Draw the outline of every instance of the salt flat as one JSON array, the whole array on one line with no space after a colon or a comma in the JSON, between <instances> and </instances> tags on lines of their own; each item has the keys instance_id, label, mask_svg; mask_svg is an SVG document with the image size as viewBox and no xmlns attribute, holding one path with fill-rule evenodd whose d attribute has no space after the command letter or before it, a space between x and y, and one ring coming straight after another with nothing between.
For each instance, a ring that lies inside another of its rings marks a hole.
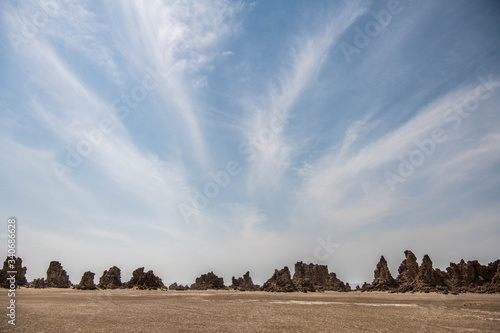
<instances>
[{"instance_id":1,"label":"salt flat","mask_svg":"<svg viewBox=\"0 0 500 333\"><path fill-rule=\"evenodd\" d=\"M358 331L395 332L500 332L500 295L474 294L451 295L431 294L391 294L379 292L365 293L356 292L346 293L333 292L317 293L285 293L218 291L168 291L110 290L83 291L68 289L23 289L17 291L17 314L15 331L8 323L5 315L0 324L0 331L33 332L354 332ZM2 304L7 304L7 293L2 294Z\"/></svg>"}]
</instances>

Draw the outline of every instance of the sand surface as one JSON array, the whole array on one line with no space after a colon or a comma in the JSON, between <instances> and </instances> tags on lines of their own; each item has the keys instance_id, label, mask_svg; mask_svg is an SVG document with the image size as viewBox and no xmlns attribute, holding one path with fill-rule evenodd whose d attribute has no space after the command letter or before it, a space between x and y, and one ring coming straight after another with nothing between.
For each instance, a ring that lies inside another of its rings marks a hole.
<instances>
[{"instance_id":1,"label":"sand surface","mask_svg":"<svg viewBox=\"0 0 500 333\"><path fill-rule=\"evenodd\" d=\"M500 295L469 294L459 295L364 293L283 293L216 291L151 291L129 290L83 291L67 289L23 289L18 290L16 299L17 307L16 327L9 326L5 313L0 324L0 332L202 332L406 332L500 332ZM8 304L7 290L3 290L1 297L2 308Z\"/></svg>"}]
</instances>

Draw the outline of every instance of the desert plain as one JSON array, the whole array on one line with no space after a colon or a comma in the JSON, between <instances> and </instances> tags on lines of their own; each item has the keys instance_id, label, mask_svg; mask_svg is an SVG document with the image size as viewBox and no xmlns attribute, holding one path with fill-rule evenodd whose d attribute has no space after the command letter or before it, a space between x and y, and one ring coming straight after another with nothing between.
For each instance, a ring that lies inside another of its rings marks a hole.
<instances>
[{"instance_id":1,"label":"desert plain","mask_svg":"<svg viewBox=\"0 0 500 333\"><path fill-rule=\"evenodd\" d=\"M123 289L109 290L84 290L49 288L44 289L22 288L16 291L16 326L9 325L5 315L0 324L0 332L209 332L442 332L500 332L500 294L474 294L446 295L434 293L397 293L375 292L366 293L358 292L287 293L249 292L222 290L194 291L174 291ZM0 303L6 305L8 301L6 290Z\"/></svg>"}]
</instances>

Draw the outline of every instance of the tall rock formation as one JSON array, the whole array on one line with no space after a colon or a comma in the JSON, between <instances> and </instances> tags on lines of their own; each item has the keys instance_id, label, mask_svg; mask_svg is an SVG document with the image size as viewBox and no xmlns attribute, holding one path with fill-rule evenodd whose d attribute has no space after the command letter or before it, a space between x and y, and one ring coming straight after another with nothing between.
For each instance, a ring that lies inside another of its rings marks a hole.
<instances>
[{"instance_id":1,"label":"tall rock formation","mask_svg":"<svg viewBox=\"0 0 500 333\"><path fill-rule=\"evenodd\" d=\"M244 277L239 277L237 280L233 275L232 280L232 284L230 287L231 289L243 291L254 291L259 290L259 286L254 284L250 275L249 271L248 271L242 276Z\"/></svg>"},{"instance_id":2,"label":"tall rock formation","mask_svg":"<svg viewBox=\"0 0 500 333\"><path fill-rule=\"evenodd\" d=\"M282 270L275 269L273 276L268 280L265 283L260 289L264 291L279 292L292 292L297 290L292 280L290 272L286 265Z\"/></svg>"},{"instance_id":3,"label":"tall rock formation","mask_svg":"<svg viewBox=\"0 0 500 333\"><path fill-rule=\"evenodd\" d=\"M396 281L395 281L390 272L388 267L387 262L382 255L379 261L374 272L374 279L371 285L366 284L362 287L362 291L386 291L394 289L397 285Z\"/></svg>"},{"instance_id":4,"label":"tall rock formation","mask_svg":"<svg viewBox=\"0 0 500 333\"><path fill-rule=\"evenodd\" d=\"M114 289L122 287L121 276L121 271L118 267L114 266L109 269L110 270L105 270L99 280L99 282L98 287L102 289Z\"/></svg>"},{"instance_id":5,"label":"tall rock formation","mask_svg":"<svg viewBox=\"0 0 500 333\"><path fill-rule=\"evenodd\" d=\"M212 272L210 272L206 274L202 274L200 277L196 278L195 283L191 285L190 289L195 290L219 289L225 289L224 282L223 278L221 276L220 278Z\"/></svg>"},{"instance_id":6,"label":"tall rock formation","mask_svg":"<svg viewBox=\"0 0 500 333\"><path fill-rule=\"evenodd\" d=\"M95 273L88 271L83 274L83 275L80 282L76 287L77 289L86 290L93 290L97 289L96 284L95 286L94 279Z\"/></svg>"},{"instance_id":7,"label":"tall rock formation","mask_svg":"<svg viewBox=\"0 0 500 333\"><path fill-rule=\"evenodd\" d=\"M416 256L414 255L412 251L407 250L403 253L405 254L405 258L398 269L398 276L396 280L397 282L402 284L407 283L413 283L418 273L419 267Z\"/></svg>"},{"instance_id":8,"label":"tall rock formation","mask_svg":"<svg viewBox=\"0 0 500 333\"><path fill-rule=\"evenodd\" d=\"M419 270L414 282L414 289L416 290L425 292L436 291L437 287L443 286L443 277L441 274L437 274L433 268L433 264L429 256L425 254L422 260L422 264L420 265Z\"/></svg>"},{"instance_id":9,"label":"tall rock formation","mask_svg":"<svg viewBox=\"0 0 500 333\"><path fill-rule=\"evenodd\" d=\"M66 272L58 261L51 261L48 269L46 273L47 275L46 283L47 287L62 288L70 288L72 285Z\"/></svg>"},{"instance_id":10,"label":"tall rock formation","mask_svg":"<svg viewBox=\"0 0 500 333\"><path fill-rule=\"evenodd\" d=\"M25 276L27 268L22 266L22 259L19 257L12 257L14 258L7 257L3 264L3 268L0 271L0 286L6 288L10 288L11 283L12 279L6 280L13 275L16 287L25 286L29 285ZM17 273L8 274L9 270Z\"/></svg>"},{"instance_id":11,"label":"tall rock formation","mask_svg":"<svg viewBox=\"0 0 500 333\"><path fill-rule=\"evenodd\" d=\"M397 292L404 292L413 291L414 287L414 282L418 273L419 269L419 265L418 265L416 256L411 251L407 250L403 253L405 253L405 258L401 264L398 269L398 277L396 278L396 282L398 286Z\"/></svg>"}]
</instances>

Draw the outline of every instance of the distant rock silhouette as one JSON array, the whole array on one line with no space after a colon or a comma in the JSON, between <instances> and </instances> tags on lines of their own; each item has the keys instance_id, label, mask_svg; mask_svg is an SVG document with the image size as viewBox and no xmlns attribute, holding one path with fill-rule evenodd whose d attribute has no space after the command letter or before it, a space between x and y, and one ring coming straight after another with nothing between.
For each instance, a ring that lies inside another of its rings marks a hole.
<instances>
[{"instance_id":1,"label":"distant rock silhouette","mask_svg":"<svg viewBox=\"0 0 500 333\"><path fill-rule=\"evenodd\" d=\"M168 288L170 290L175 290L180 291L189 290L189 286L178 285L176 282L172 283Z\"/></svg>"},{"instance_id":2,"label":"distant rock silhouette","mask_svg":"<svg viewBox=\"0 0 500 333\"><path fill-rule=\"evenodd\" d=\"M301 261L296 263L294 275L292 280L294 285L298 291L309 292L330 290L337 291L349 291L351 287L347 287L342 281L337 278L335 273L329 273L326 265L311 264L306 264Z\"/></svg>"},{"instance_id":3,"label":"distant rock silhouette","mask_svg":"<svg viewBox=\"0 0 500 333\"><path fill-rule=\"evenodd\" d=\"M132 277L130 281L126 283L126 288L131 288L135 287L139 289L166 289L161 279L155 275L152 270L147 271L149 272L144 273L144 266L135 270Z\"/></svg>"},{"instance_id":4,"label":"distant rock silhouette","mask_svg":"<svg viewBox=\"0 0 500 333\"><path fill-rule=\"evenodd\" d=\"M286 265L281 271L276 269L273 275L269 280L268 279L260 289L264 291L277 292L292 292L297 290L292 280L290 272Z\"/></svg>"},{"instance_id":5,"label":"distant rock silhouette","mask_svg":"<svg viewBox=\"0 0 500 333\"><path fill-rule=\"evenodd\" d=\"M114 266L109 269L110 270L105 270L99 281L98 287L102 289L114 289L122 287L121 276L121 271L118 267Z\"/></svg>"},{"instance_id":6,"label":"distant rock silhouette","mask_svg":"<svg viewBox=\"0 0 500 333\"><path fill-rule=\"evenodd\" d=\"M451 263L445 271L433 267L433 262L427 253L422 259L422 263L418 265L416 256L411 251L405 250L405 257L398 270L398 276L394 280L383 255L374 269L374 281L370 284L365 282L362 287L356 286L356 291L423 292L432 292L457 294L466 292L481 293L500 293L500 260L492 261L486 266L481 264L476 260L466 262L462 259L458 264ZM335 273L329 272L327 265L307 264L298 261L295 265L295 271L292 279L290 271L287 266L280 270L275 269L273 276L267 280L262 287L254 284L248 271L241 277L232 279L231 289L243 291L252 291L259 290L272 292L315 291L351 291L351 287L338 279ZM121 283L121 272L118 267L114 266L108 270L104 271L97 286L93 283L95 274L89 271L84 273L79 284L73 288L88 290L99 289L133 288L142 289L167 289L160 278L155 275L152 270L144 273L144 267L135 270L129 282ZM59 261L51 261L47 270L46 278L35 279L28 284L25 276L27 268L22 266L22 258L14 258L14 267L10 266L7 258L0 272L0 287L9 288L10 284L8 271L15 271L15 280L17 286L40 288L54 287L59 288L68 288L72 287L69 277ZM210 272L199 277L190 287L174 283L169 286L170 290L187 290L228 289L224 284L224 279Z\"/></svg>"},{"instance_id":7,"label":"distant rock silhouette","mask_svg":"<svg viewBox=\"0 0 500 333\"><path fill-rule=\"evenodd\" d=\"M62 288L70 288L72 285L66 272L58 261L51 261L48 269L46 273L47 274L46 285L47 287Z\"/></svg>"},{"instance_id":8,"label":"distant rock silhouette","mask_svg":"<svg viewBox=\"0 0 500 333\"><path fill-rule=\"evenodd\" d=\"M96 284L95 286L94 279L95 273L88 271L83 274L83 275L80 282L76 287L76 289L87 290L93 290L97 289Z\"/></svg>"},{"instance_id":9,"label":"distant rock silhouette","mask_svg":"<svg viewBox=\"0 0 500 333\"><path fill-rule=\"evenodd\" d=\"M190 289L195 290L219 289L225 289L223 278L221 276L220 278L212 272L209 272L209 273L201 275L200 277L196 278L195 282L191 285Z\"/></svg>"},{"instance_id":10,"label":"distant rock silhouette","mask_svg":"<svg viewBox=\"0 0 500 333\"><path fill-rule=\"evenodd\" d=\"M259 290L259 286L254 284L250 275L249 271L248 271L242 276L244 277L239 277L237 280L233 275L232 280L232 284L230 287L231 289L243 291L254 291Z\"/></svg>"},{"instance_id":11,"label":"distant rock silhouette","mask_svg":"<svg viewBox=\"0 0 500 333\"><path fill-rule=\"evenodd\" d=\"M12 275L14 275L16 288L20 286L29 286L25 276L27 268L22 266L22 259L18 257L14 257L11 259L7 257L3 264L3 268L0 271L0 286L6 288L10 288L10 280L6 280ZM9 260L14 260L13 267L12 268L9 264ZM18 273L9 274L8 271L14 271Z\"/></svg>"}]
</instances>

